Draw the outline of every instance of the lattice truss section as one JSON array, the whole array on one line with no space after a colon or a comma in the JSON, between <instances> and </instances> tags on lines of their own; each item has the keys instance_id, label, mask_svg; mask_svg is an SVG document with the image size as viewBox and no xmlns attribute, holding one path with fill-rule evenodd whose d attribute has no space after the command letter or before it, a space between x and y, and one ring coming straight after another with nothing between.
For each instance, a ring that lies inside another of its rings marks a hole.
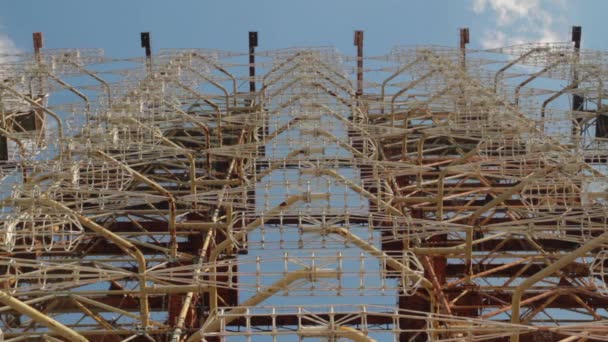
<instances>
[{"instance_id":1,"label":"lattice truss section","mask_svg":"<svg viewBox=\"0 0 608 342\"><path fill-rule=\"evenodd\" d=\"M342 54L330 47L287 49L244 54L204 49L166 50L147 58L112 59L95 49L62 49L5 57L0 65L0 167L2 209L0 213L0 327L4 341L356 341L461 341L608 340L608 255L606 153L608 122L603 104L606 58L604 52L576 49L569 43L524 45L484 51L434 47L394 47L387 55L360 60ZM358 87L357 74L366 79Z\"/></svg>"}]
</instances>

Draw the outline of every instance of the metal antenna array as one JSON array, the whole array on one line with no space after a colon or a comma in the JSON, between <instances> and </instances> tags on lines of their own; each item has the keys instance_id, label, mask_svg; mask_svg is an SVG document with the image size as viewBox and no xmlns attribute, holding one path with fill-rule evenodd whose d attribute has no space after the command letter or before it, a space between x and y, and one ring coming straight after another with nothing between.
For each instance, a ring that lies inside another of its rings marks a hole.
<instances>
[{"instance_id":1,"label":"metal antenna array","mask_svg":"<svg viewBox=\"0 0 608 342\"><path fill-rule=\"evenodd\" d=\"M3 57L0 67L0 172L2 209L0 213L0 325L3 341L274 341L281 340L426 341L467 341L608 340L608 206L607 199L608 121L603 100L608 74L606 52L581 49L581 27L574 27L573 42L523 45L489 50L468 50L469 29L460 30L460 47L397 46L384 56L364 57L362 30L355 33L356 58L327 47L258 51L258 32L249 32L249 52L244 54L206 49L152 50L150 33L141 33L144 58L112 59L93 49L43 50L41 33L34 34L34 53Z\"/></svg>"}]
</instances>

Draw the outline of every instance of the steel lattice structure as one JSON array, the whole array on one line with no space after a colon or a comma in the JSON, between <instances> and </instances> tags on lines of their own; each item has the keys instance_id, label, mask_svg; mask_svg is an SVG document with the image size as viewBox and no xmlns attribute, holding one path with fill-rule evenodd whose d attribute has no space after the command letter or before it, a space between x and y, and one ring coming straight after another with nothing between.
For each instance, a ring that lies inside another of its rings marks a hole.
<instances>
[{"instance_id":1,"label":"steel lattice structure","mask_svg":"<svg viewBox=\"0 0 608 342\"><path fill-rule=\"evenodd\" d=\"M34 53L2 57L0 68L0 143L2 206L0 229L0 323L4 341L386 341L608 341L608 168L608 121L603 99L608 76L608 53L580 49L580 29L575 28L572 43L532 44L482 51L466 49L468 30L461 31L461 47L397 46L384 56L363 57L363 32L355 33L358 57L345 56L332 47L298 48L257 52L257 33L250 33L250 51L245 54L203 49L164 50L151 55L148 34L141 34L147 57L115 60L94 49L40 50L40 35Z\"/></svg>"}]
</instances>

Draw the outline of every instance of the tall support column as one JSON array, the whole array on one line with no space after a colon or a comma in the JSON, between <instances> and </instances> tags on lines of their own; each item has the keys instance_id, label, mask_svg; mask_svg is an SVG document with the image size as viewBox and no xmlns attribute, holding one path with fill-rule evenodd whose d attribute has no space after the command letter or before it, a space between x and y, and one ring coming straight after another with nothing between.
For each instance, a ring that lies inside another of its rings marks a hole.
<instances>
[{"instance_id":1,"label":"tall support column","mask_svg":"<svg viewBox=\"0 0 608 342\"><path fill-rule=\"evenodd\" d=\"M354 37L354 44L357 48L357 87L356 96L359 97L363 95L363 42L364 32L361 30L356 30Z\"/></svg>"},{"instance_id":2,"label":"tall support column","mask_svg":"<svg viewBox=\"0 0 608 342\"><path fill-rule=\"evenodd\" d=\"M460 58L461 68L463 73L467 73L466 56L466 46L469 42L469 29L465 27L459 29L459 38ZM460 84L459 88L462 95L458 103L462 111L466 107L467 99L466 91L464 86Z\"/></svg>"},{"instance_id":3,"label":"tall support column","mask_svg":"<svg viewBox=\"0 0 608 342\"><path fill-rule=\"evenodd\" d=\"M151 47L150 32L141 32L140 35L141 43L141 47L145 49L146 62L146 66L148 70L148 73L151 74L152 69L151 71L152 66L151 57L152 54Z\"/></svg>"},{"instance_id":4,"label":"tall support column","mask_svg":"<svg viewBox=\"0 0 608 342\"><path fill-rule=\"evenodd\" d=\"M8 146L7 137L3 135L0 135L0 160L7 161L8 159Z\"/></svg>"},{"instance_id":5,"label":"tall support column","mask_svg":"<svg viewBox=\"0 0 608 342\"><path fill-rule=\"evenodd\" d=\"M35 56L37 61L40 61L40 50L43 46L43 33L41 32L34 32L33 35L33 43Z\"/></svg>"},{"instance_id":6,"label":"tall support column","mask_svg":"<svg viewBox=\"0 0 608 342\"><path fill-rule=\"evenodd\" d=\"M148 32L141 32L140 36L141 38L141 47L145 49L145 56L148 58L152 57L151 56L151 50L150 33Z\"/></svg>"},{"instance_id":7,"label":"tall support column","mask_svg":"<svg viewBox=\"0 0 608 342\"><path fill-rule=\"evenodd\" d=\"M251 93L255 93L256 89L256 84L255 77L256 73L255 60L255 49L258 45L258 31L250 31L249 34L249 89Z\"/></svg>"},{"instance_id":8,"label":"tall support column","mask_svg":"<svg viewBox=\"0 0 608 342\"><path fill-rule=\"evenodd\" d=\"M460 50L461 56L461 63L462 69L466 71L466 45L470 42L469 37L469 28L464 27L466 28L460 28L459 43Z\"/></svg>"},{"instance_id":9,"label":"tall support column","mask_svg":"<svg viewBox=\"0 0 608 342\"><path fill-rule=\"evenodd\" d=\"M39 69L42 65L42 59L40 51L43 47L43 32L33 32L33 44L36 62ZM32 117L31 119L33 127L30 129L38 131L44 129L44 118L45 114L42 110L38 108L34 108L31 113ZM44 91L44 84L45 86L44 78L40 75L38 79L38 94L31 94L31 97L37 102L43 106L45 96Z\"/></svg>"},{"instance_id":10,"label":"tall support column","mask_svg":"<svg viewBox=\"0 0 608 342\"><path fill-rule=\"evenodd\" d=\"M572 35L571 39L574 44L575 54L575 61L572 67L573 72L572 75L572 84L576 84L573 89L574 91L578 86L578 72L576 63L578 63L580 56L580 51L582 34L582 30L581 26L572 26ZM583 97L574 93L572 101L572 111L584 111L584 97ZM582 134L583 130L579 127L583 120L580 118L576 118L573 123L572 131L573 135Z\"/></svg>"}]
</instances>

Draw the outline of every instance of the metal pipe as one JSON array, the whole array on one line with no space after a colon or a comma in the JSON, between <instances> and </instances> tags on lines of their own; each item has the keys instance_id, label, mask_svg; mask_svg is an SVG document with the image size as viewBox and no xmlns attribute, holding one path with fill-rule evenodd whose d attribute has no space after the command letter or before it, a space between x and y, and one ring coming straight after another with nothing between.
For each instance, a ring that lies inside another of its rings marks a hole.
<instances>
[{"instance_id":1,"label":"metal pipe","mask_svg":"<svg viewBox=\"0 0 608 342\"><path fill-rule=\"evenodd\" d=\"M42 204L65 211L67 213L72 213L82 225L92 230L101 236L111 241L115 244L128 255L132 257L137 261L139 273L140 299L140 308L142 324L144 328L148 326L149 316L149 306L146 289L146 261L143 254L134 244L94 222L88 218L74 211L63 204L48 198L41 198L37 200Z\"/></svg>"},{"instance_id":2,"label":"metal pipe","mask_svg":"<svg viewBox=\"0 0 608 342\"><path fill-rule=\"evenodd\" d=\"M583 342L587 340L587 338L580 336L574 335L560 340L557 342L574 342L576 341Z\"/></svg>"},{"instance_id":3,"label":"metal pipe","mask_svg":"<svg viewBox=\"0 0 608 342\"><path fill-rule=\"evenodd\" d=\"M608 232L606 232L584 244L580 247L573 251L564 255L556 261L523 281L515 290L512 297L511 310L511 323L518 324L520 321L520 305L521 299L525 291L546 277L560 270L571 263L594 249L598 248L608 242ZM510 339L511 342L519 342L519 334L513 334Z\"/></svg>"},{"instance_id":4,"label":"metal pipe","mask_svg":"<svg viewBox=\"0 0 608 342\"><path fill-rule=\"evenodd\" d=\"M19 148L19 153L21 157L21 161L23 164L25 157L25 153L26 149L22 142L17 138L7 131L0 127L0 134L5 136L7 138L15 142ZM25 165L24 167L24 173L25 171Z\"/></svg>"},{"instance_id":5,"label":"metal pipe","mask_svg":"<svg viewBox=\"0 0 608 342\"><path fill-rule=\"evenodd\" d=\"M566 61L566 59L565 58L561 58L547 66L541 70L533 74L518 85L515 89L515 99L514 103L517 107L519 105L519 101L520 91L523 87L534 80L539 77L546 72L560 64Z\"/></svg>"},{"instance_id":6,"label":"metal pipe","mask_svg":"<svg viewBox=\"0 0 608 342\"><path fill-rule=\"evenodd\" d=\"M549 51L549 49L547 48L533 48L524 54L513 60L509 63L499 70L498 70L494 76L494 92L498 91L497 90L499 76L503 74L506 70L522 61L523 60L533 54L537 52L545 51Z\"/></svg>"},{"instance_id":7,"label":"metal pipe","mask_svg":"<svg viewBox=\"0 0 608 342\"><path fill-rule=\"evenodd\" d=\"M205 132L205 136L206 148L207 149L211 148L211 136L210 129L206 123L202 121L198 120L198 118L188 113L175 104L169 103L169 104L174 110L190 119L192 123L200 128ZM207 154L207 164L208 172L211 173L211 160L209 154Z\"/></svg>"},{"instance_id":8,"label":"metal pipe","mask_svg":"<svg viewBox=\"0 0 608 342\"><path fill-rule=\"evenodd\" d=\"M31 105L41 109L55 119L57 123L58 133L58 140L60 145L59 152L59 157L61 158L63 149L61 143L63 140L63 127L61 119L59 115L50 109L37 103L37 102L28 97L23 95L19 92L11 87L6 85L0 84L0 89L5 89L14 95L25 101Z\"/></svg>"},{"instance_id":9,"label":"metal pipe","mask_svg":"<svg viewBox=\"0 0 608 342\"><path fill-rule=\"evenodd\" d=\"M47 75L51 77L54 81L61 85L77 96L81 98L85 103L85 115L88 123L89 120L90 110L90 101L88 97L84 94L57 76L50 72L47 72Z\"/></svg>"},{"instance_id":10,"label":"metal pipe","mask_svg":"<svg viewBox=\"0 0 608 342\"><path fill-rule=\"evenodd\" d=\"M318 171L322 174L330 176L341 181L351 189L367 198L375 204L379 205L386 209L389 213L394 215L403 216L404 213L390 204L384 201L376 196L345 177L338 173L334 170L327 169L323 169Z\"/></svg>"},{"instance_id":11,"label":"metal pipe","mask_svg":"<svg viewBox=\"0 0 608 342\"><path fill-rule=\"evenodd\" d=\"M383 103L384 102L385 92L386 85L387 85L389 81L390 81L404 72L413 66L419 63L420 60L426 58L426 56L424 57L418 57L413 61L401 67L395 72L383 81L381 85L380 92L380 99ZM381 112L384 113L384 105Z\"/></svg>"},{"instance_id":12,"label":"metal pipe","mask_svg":"<svg viewBox=\"0 0 608 342\"><path fill-rule=\"evenodd\" d=\"M222 137L222 114L220 108L216 103L205 97L196 91L183 84L178 81L171 81L194 96L198 99L204 102L213 107L216 112L217 116L217 125L218 137L220 146L224 145L223 144Z\"/></svg>"},{"instance_id":13,"label":"metal pipe","mask_svg":"<svg viewBox=\"0 0 608 342\"><path fill-rule=\"evenodd\" d=\"M209 261L214 265L220 255L233 244L233 241L240 241L244 240L248 233L256 229L266 221L302 199L301 195L295 195L288 198L276 207L272 209L262 217L258 218L234 234L234 236L223 241L216 246L210 254ZM214 286L211 292L210 307L211 311L216 310L218 306L217 301L217 291Z\"/></svg>"},{"instance_id":14,"label":"metal pipe","mask_svg":"<svg viewBox=\"0 0 608 342\"><path fill-rule=\"evenodd\" d=\"M434 69L417 79L410 83L405 87L400 90L391 97L391 126L394 126L395 116L394 108L396 99L401 95L407 91L411 89L421 82L428 78L434 74L439 71L436 69ZM406 120L408 119L403 119Z\"/></svg>"},{"instance_id":15,"label":"metal pipe","mask_svg":"<svg viewBox=\"0 0 608 342\"><path fill-rule=\"evenodd\" d=\"M545 114L546 108L549 103L553 101L566 92L570 90L575 89L578 87L579 81L574 81L574 82L570 84L554 94L550 97L544 101L541 107L541 119L545 119Z\"/></svg>"},{"instance_id":16,"label":"metal pipe","mask_svg":"<svg viewBox=\"0 0 608 342\"><path fill-rule=\"evenodd\" d=\"M238 318L238 316L246 312L248 307L255 306L279 292L287 288L292 283L299 280L304 279L333 278L337 277L337 271L333 270L301 269L303 270L292 271L281 279L263 290L258 292L236 308L231 309L227 318L219 319L216 310L210 310L214 315L207 320L201 329L196 332L189 337L185 342L192 342L201 340L205 333L217 331L220 329L222 324L225 325Z\"/></svg>"},{"instance_id":17,"label":"metal pipe","mask_svg":"<svg viewBox=\"0 0 608 342\"><path fill-rule=\"evenodd\" d=\"M301 327L298 331L298 335L302 337L317 337L321 338L326 337L332 337L345 338L357 342L376 342L376 340L368 336L361 331L356 329L344 326L335 326L335 331L331 330L330 327L320 326L322 327Z\"/></svg>"},{"instance_id":18,"label":"metal pipe","mask_svg":"<svg viewBox=\"0 0 608 342\"><path fill-rule=\"evenodd\" d=\"M176 202L174 197L170 192L160 185L134 169L111 156L100 150L97 150L96 153L102 157L118 165L126 171L132 174L137 179L147 184L166 197L169 204L170 211L169 212L169 219L168 226L171 237L171 243L170 251L173 258L177 257L177 237L175 224L176 222Z\"/></svg>"},{"instance_id":19,"label":"metal pipe","mask_svg":"<svg viewBox=\"0 0 608 342\"><path fill-rule=\"evenodd\" d=\"M195 69L187 65L183 64L182 65L182 66L199 77L207 81L224 93L226 109L225 108L226 113L229 113L230 109L230 95L227 89L217 82L211 78L206 76ZM236 99L236 95L235 93L235 97Z\"/></svg>"},{"instance_id":20,"label":"metal pipe","mask_svg":"<svg viewBox=\"0 0 608 342\"><path fill-rule=\"evenodd\" d=\"M237 81L236 77L221 66L208 58L196 52L191 52L191 56L202 60L214 67L215 69L229 77L232 81L233 91L234 98L233 103L235 107L237 105L236 101L237 87Z\"/></svg>"},{"instance_id":21,"label":"metal pipe","mask_svg":"<svg viewBox=\"0 0 608 342\"><path fill-rule=\"evenodd\" d=\"M330 233L338 235L342 237L347 241L358 247L362 250L379 259L385 260L387 266L397 270L401 270L411 276L416 276L421 281L421 285L431 293L433 290L433 286L431 282L423 276L420 276L410 268L387 254L368 242L351 233L347 228L336 226L327 227L327 233Z\"/></svg>"},{"instance_id":22,"label":"metal pipe","mask_svg":"<svg viewBox=\"0 0 608 342\"><path fill-rule=\"evenodd\" d=\"M34 308L11 296L5 291L0 291L0 302L10 307L16 311L29 317L36 322L45 326L59 335L71 341L88 342L88 339L71 329Z\"/></svg>"},{"instance_id":23,"label":"metal pipe","mask_svg":"<svg viewBox=\"0 0 608 342\"><path fill-rule=\"evenodd\" d=\"M192 299L194 295L194 292L187 292L185 299L177 319L176 325L171 338L171 342L179 342L183 333L184 324ZM204 257L207 253L212 238L214 234L213 230L210 229L207 233L204 241L203 246L199 255L199 265L203 263ZM200 273L200 266L197 270L197 273Z\"/></svg>"},{"instance_id":24,"label":"metal pipe","mask_svg":"<svg viewBox=\"0 0 608 342\"><path fill-rule=\"evenodd\" d=\"M282 62L276 65L270 70L262 77L262 87L260 91L260 93L264 93L263 92L268 86L273 84L279 80L285 74L283 73L279 74L279 78L269 83L267 81L269 76L271 76L277 71L301 55L301 52L297 52L292 56L288 58L287 58Z\"/></svg>"},{"instance_id":25,"label":"metal pipe","mask_svg":"<svg viewBox=\"0 0 608 342\"><path fill-rule=\"evenodd\" d=\"M67 58L71 55L67 54L64 57L63 61L66 63L71 65L75 67L80 71L88 75L96 80L101 83L105 90L106 90L106 94L108 97L108 109L111 108L112 104L111 88L107 81L106 81L92 72L78 64L68 59Z\"/></svg>"},{"instance_id":26,"label":"metal pipe","mask_svg":"<svg viewBox=\"0 0 608 342\"><path fill-rule=\"evenodd\" d=\"M260 90L260 94L263 94L264 90L269 86L279 81L285 76L290 76L292 71L303 65L299 62L301 61L296 62L294 66L282 72L274 79L268 81L268 78L284 66L299 57L303 58L307 55L303 55L300 51L291 57L280 63L263 76L262 81L262 87ZM350 80L337 72L329 66L320 60L315 60L315 64L332 73L339 78L346 82L350 82Z\"/></svg>"}]
</instances>

